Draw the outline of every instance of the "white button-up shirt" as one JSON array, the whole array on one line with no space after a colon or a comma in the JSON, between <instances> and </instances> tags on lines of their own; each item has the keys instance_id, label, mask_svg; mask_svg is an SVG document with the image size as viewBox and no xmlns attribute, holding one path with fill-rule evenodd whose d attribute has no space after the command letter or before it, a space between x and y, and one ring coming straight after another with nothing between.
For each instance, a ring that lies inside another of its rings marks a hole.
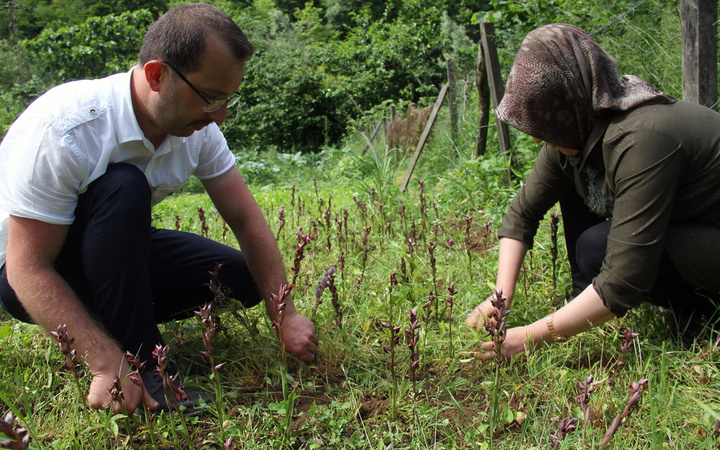
<instances>
[{"instance_id":1,"label":"white button-up shirt","mask_svg":"<svg viewBox=\"0 0 720 450\"><path fill-rule=\"evenodd\" d=\"M74 211L79 197L92 182L104 174L109 164L128 163L136 166L145 173L152 193L152 206L157 204L171 193L178 191L192 174L201 180L214 178L224 173L234 165L235 160L220 129L213 123L187 137L169 137L156 149L144 136L135 117L130 93L131 71L96 80L73 81L53 88L32 103L11 127L0 145L0 267L5 263L8 232L8 216L12 215L60 225L70 225L74 220Z\"/></svg>"}]
</instances>

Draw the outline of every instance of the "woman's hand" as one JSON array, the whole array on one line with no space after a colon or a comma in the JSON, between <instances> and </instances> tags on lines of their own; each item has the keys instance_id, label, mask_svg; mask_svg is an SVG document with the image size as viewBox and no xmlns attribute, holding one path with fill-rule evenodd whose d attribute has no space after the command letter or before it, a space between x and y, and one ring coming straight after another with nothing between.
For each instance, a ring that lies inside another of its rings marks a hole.
<instances>
[{"instance_id":1,"label":"woman's hand","mask_svg":"<svg viewBox=\"0 0 720 450\"><path fill-rule=\"evenodd\" d=\"M481 331L489 318L496 312L496 308L491 303L490 299L488 299L475 307L468 317L466 321L466 326L473 329L477 331Z\"/></svg>"},{"instance_id":2,"label":"woman's hand","mask_svg":"<svg viewBox=\"0 0 720 450\"><path fill-rule=\"evenodd\" d=\"M528 336L528 332L527 327L523 326L509 329L508 330L504 341L501 347L501 351L502 357L509 360L514 356L522 353L526 351L526 347ZM489 360L494 359L498 356L494 350L494 342L490 341L488 342L484 342L481 347L482 351L478 354L478 358L482 360Z\"/></svg>"}]
</instances>

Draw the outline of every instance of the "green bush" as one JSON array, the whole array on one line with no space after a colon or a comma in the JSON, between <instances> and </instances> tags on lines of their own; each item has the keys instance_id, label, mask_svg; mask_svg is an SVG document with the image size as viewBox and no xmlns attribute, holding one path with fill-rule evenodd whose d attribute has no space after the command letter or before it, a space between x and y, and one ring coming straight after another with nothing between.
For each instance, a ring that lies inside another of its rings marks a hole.
<instances>
[{"instance_id":1,"label":"green bush","mask_svg":"<svg viewBox=\"0 0 720 450\"><path fill-rule=\"evenodd\" d=\"M135 64L145 31L154 21L151 13L146 10L139 10L131 13L89 18L81 25L61 28L57 30L46 29L38 37L22 42L23 48L41 57L42 71L54 74L58 83L82 78L96 78L128 70Z\"/></svg>"},{"instance_id":2,"label":"green bush","mask_svg":"<svg viewBox=\"0 0 720 450\"><path fill-rule=\"evenodd\" d=\"M338 145L346 133L349 125L376 106L390 101L402 104L412 101L419 102L427 98L434 99L446 78L446 59L452 57L460 71L470 71L474 64L475 48L461 27L439 8L422 6L419 2L407 2L393 11L395 18L390 18L390 8L381 20L373 21L371 8L367 7L351 14L356 25L345 30L344 39L319 43L313 40L314 34L302 28L298 29L289 22L289 18L276 10L269 11L257 22L251 23L246 31L256 45L258 51L248 66L237 121L228 121L225 131L229 141L244 147L273 146L284 151L316 151L325 145ZM312 8L305 8L303 18L311 17ZM245 23L249 21L246 16L238 21Z\"/></svg>"}]
</instances>

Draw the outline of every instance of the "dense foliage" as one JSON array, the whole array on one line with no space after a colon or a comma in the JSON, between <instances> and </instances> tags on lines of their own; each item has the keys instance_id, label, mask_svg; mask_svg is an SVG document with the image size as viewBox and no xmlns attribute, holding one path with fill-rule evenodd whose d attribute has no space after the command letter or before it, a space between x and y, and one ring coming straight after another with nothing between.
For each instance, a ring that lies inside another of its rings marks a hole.
<instances>
[{"instance_id":1,"label":"dense foliage","mask_svg":"<svg viewBox=\"0 0 720 450\"><path fill-rule=\"evenodd\" d=\"M464 1L390 0L357 1L325 0L306 1L294 0L213 0L237 21L258 48L248 70L236 118L231 116L224 130L233 148L274 148L282 152L317 151L325 145L337 145L357 129L368 131L371 122L388 116L390 104L402 111L412 101L424 106L433 102L447 78L446 60L453 58L458 80L472 81L479 34L479 20L494 22L502 67L506 74L521 38L536 26L555 21L573 23L588 31L617 58L622 71L640 75L671 94L681 96L681 73L679 3L671 0L622 0L610 3L598 0L468 0ZM177 3L163 0L103 2L96 0L4 0L0 12L0 96L6 105L0 113L0 134L34 97L53 85L72 79L101 77L131 67L146 27L163 11Z\"/></svg>"},{"instance_id":2,"label":"dense foliage","mask_svg":"<svg viewBox=\"0 0 720 450\"><path fill-rule=\"evenodd\" d=\"M461 5L438 3L431 6L420 0L360 3L328 1L321 4L258 0L251 3L215 1L236 20L251 38L258 50L248 70L238 111L243 120L230 120L226 128L227 137L234 147L247 148L273 146L284 151L294 150L315 151L322 145L339 143L354 121L391 102L401 104L435 97L445 77L445 58L455 57L459 67L466 72L472 69L475 50L466 30L473 13L487 7L484 1L466 2ZM16 90L27 82L31 73L41 73L44 87L73 79L101 77L131 67L145 29L167 4L159 2L143 5L148 10L125 12L134 6L127 1L111 6L89 0L85 2L50 2L46 4L7 2L4 19L8 25L6 51L0 58L11 61L20 50L23 65L34 69L15 72L7 71L0 81L7 90ZM8 118L18 114L26 103L22 102L8 111ZM56 13L53 21L46 19L48 10ZM37 17L37 21L27 21L30 16ZM1 123L7 129L8 120Z\"/></svg>"},{"instance_id":3,"label":"dense foliage","mask_svg":"<svg viewBox=\"0 0 720 450\"><path fill-rule=\"evenodd\" d=\"M85 78L98 78L108 74L127 70L137 62L137 51L142 44L144 32L154 20L152 15L146 10L139 10L135 12L89 18L82 25L61 28L54 30L44 30L38 37L23 42L23 47L31 53L45 56L39 60L40 70L44 73L52 73L60 83Z\"/></svg>"}]
</instances>

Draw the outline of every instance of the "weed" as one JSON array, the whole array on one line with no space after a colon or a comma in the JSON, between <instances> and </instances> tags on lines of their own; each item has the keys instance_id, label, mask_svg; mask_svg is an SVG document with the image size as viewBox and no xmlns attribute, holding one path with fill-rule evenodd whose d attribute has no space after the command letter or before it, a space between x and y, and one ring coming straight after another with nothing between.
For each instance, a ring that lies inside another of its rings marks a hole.
<instances>
[{"instance_id":1,"label":"weed","mask_svg":"<svg viewBox=\"0 0 720 450\"><path fill-rule=\"evenodd\" d=\"M21 427L16 422L15 416L12 412L8 412L2 420L0 420L0 433L9 439L0 440L0 448L6 449L23 450L30 448L31 437L27 430Z\"/></svg>"},{"instance_id":2,"label":"weed","mask_svg":"<svg viewBox=\"0 0 720 450\"><path fill-rule=\"evenodd\" d=\"M275 404L275 409L279 412L284 415L284 423L276 422L281 426L282 446L290 445L292 438L291 424L294 411L294 402L297 397L295 393L289 393L289 376L287 366L287 362L285 342L282 328L285 314L286 303L293 287L292 285L283 285L277 294L271 293L271 302L273 313L272 327L279 341L281 358L280 373L283 397L282 404Z\"/></svg>"},{"instance_id":3,"label":"weed","mask_svg":"<svg viewBox=\"0 0 720 450\"><path fill-rule=\"evenodd\" d=\"M472 215L466 215L465 220L465 248L468 260L468 271L471 272L472 270L472 253L471 246L472 248L471 239L471 231L473 219Z\"/></svg>"},{"instance_id":4,"label":"weed","mask_svg":"<svg viewBox=\"0 0 720 450\"><path fill-rule=\"evenodd\" d=\"M395 348L399 344L400 334L399 336L400 327L392 325L392 323L381 321L381 326L389 331L389 345L384 344L382 346L385 352L390 354L390 360L387 365L391 376L391 390L390 394L391 400L391 409L392 413L391 415L393 419L397 417L397 406L398 384L398 379L396 371L396 362L395 357L396 353Z\"/></svg>"},{"instance_id":5,"label":"weed","mask_svg":"<svg viewBox=\"0 0 720 450\"><path fill-rule=\"evenodd\" d=\"M186 421L182 410L178 405L177 400L186 401L188 397L184 391L182 385L178 380L178 374L170 375L168 370L169 356L169 346L156 345L155 349L152 354L153 358L157 361L154 371L162 379L165 399L168 408L173 409L177 412L180 419L180 430L189 448L194 448L193 442L190 436ZM172 413L168 415L173 426L171 427L173 434L177 428L174 417Z\"/></svg>"},{"instance_id":6,"label":"weed","mask_svg":"<svg viewBox=\"0 0 720 450\"><path fill-rule=\"evenodd\" d=\"M50 332L50 336L58 342L59 349L66 359L65 368L72 373L79 397L82 399L86 415L89 411L87 400L80 385L80 380L85 374L81 364L75 362L77 354L76 350L72 349L71 347L75 339L69 336L67 326L66 324L59 324L54 332Z\"/></svg>"},{"instance_id":7,"label":"weed","mask_svg":"<svg viewBox=\"0 0 720 450\"><path fill-rule=\"evenodd\" d=\"M197 209L198 215L200 222L200 234L204 237L209 237L209 227L207 223L207 219L206 218L204 209L202 207L198 207Z\"/></svg>"},{"instance_id":8,"label":"weed","mask_svg":"<svg viewBox=\"0 0 720 450\"><path fill-rule=\"evenodd\" d=\"M278 212L278 229L275 235L275 239L279 241L280 235L286 223L285 220L285 211L284 207L281 207Z\"/></svg>"},{"instance_id":9,"label":"weed","mask_svg":"<svg viewBox=\"0 0 720 450\"><path fill-rule=\"evenodd\" d=\"M629 349L633 344L633 343L638 337L640 333L634 333L631 328L627 328L624 332L623 340L620 346L620 355L618 359L617 364L618 369L622 369L625 364L625 358L627 353Z\"/></svg>"},{"instance_id":10,"label":"weed","mask_svg":"<svg viewBox=\"0 0 720 450\"><path fill-rule=\"evenodd\" d=\"M603 437L601 445L601 450L606 448L612 438L619 428L639 406L639 403L643 393L647 391L648 387L648 379L644 378L637 382L633 381L629 387L631 397L623 411L617 415Z\"/></svg>"},{"instance_id":11,"label":"weed","mask_svg":"<svg viewBox=\"0 0 720 450\"><path fill-rule=\"evenodd\" d=\"M317 314L317 309L321 303L321 298L323 293L327 288L331 294L332 303L335 313L335 322L338 328L342 329L342 320L343 316L342 309L339 303L338 294L335 284L335 276L336 268L333 264L324 274L316 289L316 303L313 309L313 316Z\"/></svg>"},{"instance_id":12,"label":"weed","mask_svg":"<svg viewBox=\"0 0 720 450\"><path fill-rule=\"evenodd\" d=\"M411 379L413 384L413 392L416 398L418 393L417 388L417 374L420 364L419 352L417 346L419 339L419 329L422 324L417 318L417 311L413 309L409 311L410 327L405 330L406 339L406 343L409 350L408 365L408 372L405 377Z\"/></svg>"},{"instance_id":13,"label":"weed","mask_svg":"<svg viewBox=\"0 0 720 450\"><path fill-rule=\"evenodd\" d=\"M291 286L295 286L300 273L302 260L305 258L305 250L308 245L315 239L315 236L311 234L303 234L302 228L298 228L297 237L297 243L293 265L291 269L293 275L292 279Z\"/></svg>"},{"instance_id":14,"label":"weed","mask_svg":"<svg viewBox=\"0 0 720 450\"><path fill-rule=\"evenodd\" d=\"M449 306L449 312L447 318L449 333L450 356L454 359L454 350L452 328L453 318L454 296L458 293L455 287L455 283L451 282L448 288L448 295L447 302Z\"/></svg>"},{"instance_id":15,"label":"weed","mask_svg":"<svg viewBox=\"0 0 720 450\"><path fill-rule=\"evenodd\" d=\"M550 224L551 234L550 238L551 242L550 248L552 269L552 283L553 291L556 287L557 283L557 270L558 248L558 229L560 214L557 212L552 212L550 216L551 220Z\"/></svg>"},{"instance_id":16,"label":"weed","mask_svg":"<svg viewBox=\"0 0 720 450\"><path fill-rule=\"evenodd\" d=\"M567 435L575 430L577 422L577 418L566 418L562 420L560 425L557 431L550 439L550 448L554 450L558 448L561 442Z\"/></svg>"},{"instance_id":17,"label":"weed","mask_svg":"<svg viewBox=\"0 0 720 450\"><path fill-rule=\"evenodd\" d=\"M492 445L495 429L499 422L500 369L501 364L503 360L502 347L507 332L506 327L506 320L510 310L506 310L506 297L502 295L502 289L499 291L494 291L491 300L491 304L495 309L492 318L485 322L486 333L485 337L490 336L493 343L493 350L496 355L495 362L495 376L490 406L490 441Z\"/></svg>"},{"instance_id":18,"label":"weed","mask_svg":"<svg viewBox=\"0 0 720 450\"><path fill-rule=\"evenodd\" d=\"M215 352L213 346L213 342L220 332L227 332L226 328L221 325L219 317L213 313L212 305L206 304L201 307L200 311L195 311L194 314L204 328L202 338L205 350L200 353L203 360L211 367L214 384L214 389L216 409L220 428L219 439L222 442L224 438L224 393L221 381L220 373L227 363L225 362L216 364Z\"/></svg>"},{"instance_id":19,"label":"weed","mask_svg":"<svg viewBox=\"0 0 720 450\"><path fill-rule=\"evenodd\" d=\"M596 390L599 383L594 381L593 375L588 375L583 382L578 382L578 387L580 391L575 397L577 400L581 410L583 413L583 439L585 439L587 428L589 422L591 410L589 404L590 395Z\"/></svg>"}]
</instances>

